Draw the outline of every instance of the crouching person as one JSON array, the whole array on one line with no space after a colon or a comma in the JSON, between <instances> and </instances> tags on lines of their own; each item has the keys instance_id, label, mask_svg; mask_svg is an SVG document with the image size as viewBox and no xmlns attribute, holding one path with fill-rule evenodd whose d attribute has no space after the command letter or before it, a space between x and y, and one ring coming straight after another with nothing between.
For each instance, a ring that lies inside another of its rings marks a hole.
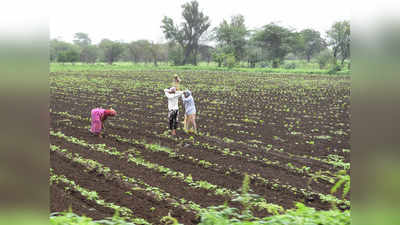
<instances>
[{"instance_id":1,"label":"crouching person","mask_svg":"<svg viewBox=\"0 0 400 225\"><path fill-rule=\"evenodd\" d=\"M116 115L116 111L113 109L108 109L96 108L91 110L91 128L90 130L93 135L98 136L101 138L102 137L101 132L104 127L104 124L106 120L109 116L114 116Z\"/></svg>"}]
</instances>

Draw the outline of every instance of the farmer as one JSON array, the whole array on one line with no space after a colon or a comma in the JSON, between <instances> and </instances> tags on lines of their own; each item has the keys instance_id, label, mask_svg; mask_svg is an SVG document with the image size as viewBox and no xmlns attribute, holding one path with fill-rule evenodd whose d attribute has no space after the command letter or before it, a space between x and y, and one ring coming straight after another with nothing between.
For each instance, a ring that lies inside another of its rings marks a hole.
<instances>
[{"instance_id":1,"label":"farmer","mask_svg":"<svg viewBox=\"0 0 400 225\"><path fill-rule=\"evenodd\" d=\"M170 131L171 129L171 133L174 137L176 134L176 129L177 129L179 110L178 101L179 97L184 93L181 91L176 91L176 87L172 87L168 89L166 89L164 90L165 94L168 99L168 111L169 127Z\"/></svg>"},{"instance_id":2,"label":"farmer","mask_svg":"<svg viewBox=\"0 0 400 225\"><path fill-rule=\"evenodd\" d=\"M105 120L109 117L107 116L114 116L116 115L116 111L113 109L108 109L108 110L100 108L94 108L96 109L92 109L91 114L91 130L90 128L91 133L97 136L102 137L101 132L104 127Z\"/></svg>"},{"instance_id":3,"label":"farmer","mask_svg":"<svg viewBox=\"0 0 400 225\"><path fill-rule=\"evenodd\" d=\"M193 97L190 91L189 90L185 90L187 91L184 91L182 97L183 103L185 107L185 122L184 127L185 131L189 129L189 125L190 126L192 127L194 132L196 133L197 129L196 122L195 123L196 113L196 109Z\"/></svg>"}]
</instances>

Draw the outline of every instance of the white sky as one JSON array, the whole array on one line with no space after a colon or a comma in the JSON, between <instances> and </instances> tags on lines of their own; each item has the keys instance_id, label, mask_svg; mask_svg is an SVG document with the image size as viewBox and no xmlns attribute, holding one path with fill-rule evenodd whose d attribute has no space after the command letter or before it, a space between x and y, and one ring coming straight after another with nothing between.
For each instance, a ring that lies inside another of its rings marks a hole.
<instances>
[{"instance_id":1,"label":"white sky","mask_svg":"<svg viewBox=\"0 0 400 225\"><path fill-rule=\"evenodd\" d=\"M164 16L172 17L175 23L182 22L181 14L182 10L181 5L190 0L83 0L70 0L66 1L50 1L50 38L59 38L65 41L72 41L74 33L79 32L88 33L93 43L98 43L101 39L106 38L113 40L131 41L141 39L146 39L158 42L163 41L163 34L161 28L161 21ZM349 1L345 0L264 0L198 0L200 9L211 19L211 28L215 27L224 19L230 19L231 15L242 14L245 18L245 22L248 28L252 29L260 27L271 22L280 22L281 25L298 29L312 28L320 31L323 36L334 22L346 19L351 20Z\"/></svg>"}]
</instances>

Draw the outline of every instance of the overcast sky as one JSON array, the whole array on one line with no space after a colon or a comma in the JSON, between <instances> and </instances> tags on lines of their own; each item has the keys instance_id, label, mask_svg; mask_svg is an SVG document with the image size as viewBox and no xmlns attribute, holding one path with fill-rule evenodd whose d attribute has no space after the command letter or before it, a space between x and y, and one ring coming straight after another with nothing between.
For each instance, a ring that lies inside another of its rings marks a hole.
<instances>
[{"instance_id":1,"label":"overcast sky","mask_svg":"<svg viewBox=\"0 0 400 225\"><path fill-rule=\"evenodd\" d=\"M68 0L63 4L59 1L52 1L50 13L50 38L58 38L65 41L72 41L74 33L79 32L87 33L94 43L98 43L101 39L106 38L113 40L131 41L141 39L146 39L158 42L164 41L161 25L161 21L164 16L172 17L175 23L183 21L181 15L182 10L181 5L189 1L187 0L96 0ZM307 28L319 30L323 35L335 21L350 20L350 7L347 0L306 0L302 1L296 0L241 0L198 0L200 9L211 19L211 27L217 26L221 21L237 14L242 14L245 18L246 26L251 29L258 28L271 22L277 22L281 25L299 30Z\"/></svg>"}]
</instances>

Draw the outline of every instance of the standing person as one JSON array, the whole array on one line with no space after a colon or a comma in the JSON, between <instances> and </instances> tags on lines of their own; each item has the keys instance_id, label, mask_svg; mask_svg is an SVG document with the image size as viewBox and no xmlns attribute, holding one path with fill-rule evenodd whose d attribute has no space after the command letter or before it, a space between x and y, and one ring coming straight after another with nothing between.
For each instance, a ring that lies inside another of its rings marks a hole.
<instances>
[{"instance_id":1,"label":"standing person","mask_svg":"<svg viewBox=\"0 0 400 225\"><path fill-rule=\"evenodd\" d=\"M195 121L196 115L196 109L193 97L190 91L189 90L185 90L182 96L183 103L185 107L185 126L184 124L185 130L188 130L190 125L191 126L196 134L197 130L197 126Z\"/></svg>"},{"instance_id":2,"label":"standing person","mask_svg":"<svg viewBox=\"0 0 400 225\"><path fill-rule=\"evenodd\" d=\"M176 135L176 131L178 123L179 108L178 103L178 101L179 97L184 93L181 91L176 91L176 89L177 88L173 87L172 88L164 90L165 94L168 99L168 111L169 127L170 131L171 129L171 133L174 137Z\"/></svg>"},{"instance_id":3,"label":"standing person","mask_svg":"<svg viewBox=\"0 0 400 225\"><path fill-rule=\"evenodd\" d=\"M101 132L104 127L104 124L108 116L115 116L116 114L116 112L113 108L109 109L96 108L91 110L91 130L90 128L91 133L102 138Z\"/></svg>"}]
</instances>

